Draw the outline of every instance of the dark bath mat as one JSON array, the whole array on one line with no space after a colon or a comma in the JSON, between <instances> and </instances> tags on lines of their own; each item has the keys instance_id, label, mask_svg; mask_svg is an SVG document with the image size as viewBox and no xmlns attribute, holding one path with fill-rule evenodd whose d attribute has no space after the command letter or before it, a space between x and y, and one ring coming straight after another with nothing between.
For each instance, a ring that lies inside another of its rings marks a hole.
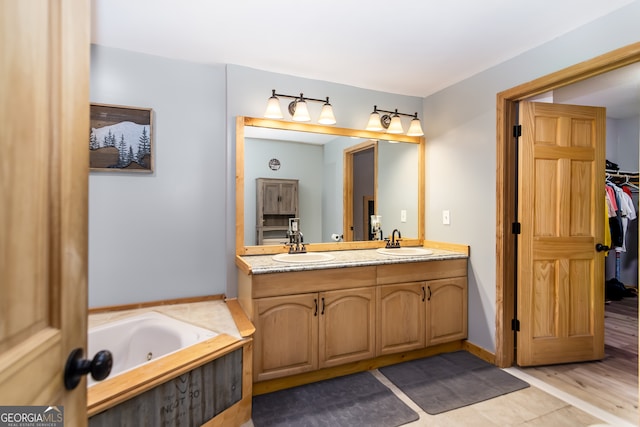
<instances>
[{"instance_id":1,"label":"dark bath mat","mask_svg":"<svg viewBox=\"0 0 640 427\"><path fill-rule=\"evenodd\" d=\"M380 368L379 371L399 388L413 401L426 412L433 415L476 403L528 387L529 384L488 363L469 353L462 351L458 351Z\"/></svg>"},{"instance_id":2,"label":"dark bath mat","mask_svg":"<svg viewBox=\"0 0 640 427\"><path fill-rule=\"evenodd\" d=\"M393 427L417 420L420 416L407 406L368 371L354 374L253 397L252 420L255 427L272 426L289 426L293 427L312 426L368 426Z\"/></svg>"}]
</instances>

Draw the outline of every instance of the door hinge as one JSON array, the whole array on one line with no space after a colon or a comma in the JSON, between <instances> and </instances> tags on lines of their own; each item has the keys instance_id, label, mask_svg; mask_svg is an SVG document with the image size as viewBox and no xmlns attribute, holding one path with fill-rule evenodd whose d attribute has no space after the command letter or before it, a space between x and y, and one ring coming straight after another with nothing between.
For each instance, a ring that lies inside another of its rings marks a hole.
<instances>
[{"instance_id":1,"label":"door hinge","mask_svg":"<svg viewBox=\"0 0 640 427\"><path fill-rule=\"evenodd\" d=\"M514 331L520 331L520 321L517 319L512 319L511 325L511 329Z\"/></svg>"},{"instance_id":2,"label":"door hinge","mask_svg":"<svg viewBox=\"0 0 640 427\"><path fill-rule=\"evenodd\" d=\"M512 223L512 234L521 234L521 223L517 222L513 222L515 223Z\"/></svg>"},{"instance_id":3,"label":"door hinge","mask_svg":"<svg viewBox=\"0 0 640 427\"><path fill-rule=\"evenodd\" d=\"M522 128L521 125L514 125L513 130L513 137L516 138L520 137L521 135Z\"/></svg>"}]
</instances>

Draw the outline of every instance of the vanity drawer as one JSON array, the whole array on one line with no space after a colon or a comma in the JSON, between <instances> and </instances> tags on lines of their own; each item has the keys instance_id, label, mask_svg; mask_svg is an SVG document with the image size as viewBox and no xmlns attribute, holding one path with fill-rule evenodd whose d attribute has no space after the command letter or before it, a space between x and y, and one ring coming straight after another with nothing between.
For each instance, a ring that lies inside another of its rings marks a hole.
<instances>
[{"instance_id":1,"label":"vanity drawer","mask_svg":"<svg viewBox=\"0 0 640 427\"><path fill-rule=\"evenodd\" d=\"M418 262L413 263L393 264L379 265L377 268L377 283L381 285L387 284L413 282L446 278L467 276L467 258L460 259Z\"/></svg>"},{"instance_id":2,"label":"vanity drawer","mask_svg":"<svg viewBox=\"0 0 640 427\"><path fill-rule=\"evenodd\" d=\"M333 290L372 286L376 286L376 266L370 266L362 267L327 269L293 272L252 275L252 298L257 298Z\"/></svg>"}]
</instances>

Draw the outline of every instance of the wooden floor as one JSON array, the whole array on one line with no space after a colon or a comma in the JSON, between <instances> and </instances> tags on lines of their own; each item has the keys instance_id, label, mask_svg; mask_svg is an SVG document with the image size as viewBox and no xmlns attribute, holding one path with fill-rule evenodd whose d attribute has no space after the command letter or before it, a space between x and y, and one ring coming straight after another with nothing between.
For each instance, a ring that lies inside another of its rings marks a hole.
<instances>
[{"instance_id":1,"label":"wooden floor","mask_svg":"<svg viewBox=\"0 0 640 427\"><path fill-rule=\"evenodd\" d=\"M580 363L520 369L526 373L618 417L637 425L639 421L638 400L638 298L633 297L609 302L605 308L605 359L598 362Z\"/></svg>"}]
</instances>

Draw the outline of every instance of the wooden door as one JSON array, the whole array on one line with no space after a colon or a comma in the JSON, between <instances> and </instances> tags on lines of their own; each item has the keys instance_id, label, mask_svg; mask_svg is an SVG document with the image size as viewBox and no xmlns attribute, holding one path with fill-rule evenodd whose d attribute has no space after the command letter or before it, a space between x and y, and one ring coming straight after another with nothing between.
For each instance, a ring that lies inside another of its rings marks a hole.
<instances>
[{"instance_id":1,"label":"wooden door","mask_svg":"<svg viewBox=\"0 0 640 427\"><path fill-rule=\"evenodd\" d=\"M331 291L320 293L320 312L318 356L320 368L335 366L364 359L373 358L375 354L375 288L371 287Z\"/></svg>"},{"instance_id":2,"label":"wooden door","mask_svg":"<svg viewBox=\"0 0 640 427\"><path fill-rule=\"evenodd\" d=\"M86 348L87 288L87 204L89 101L89 3L84 0L45 1L41 0L17 1L0 1L0 302L0 401L2 405L64 406L65 425L86 426L86 381L71 392L63 386L63 371L67 357L74 347Z\"/></svg>"},{"instance_id":3,"label":"wooden door","mask_svg":"<svg viewBox=\"0 0 640 427\"><path fill-rule=\"evenodd\" d=\"M376 356L424 348L426 336L426 324L425 320L426 306L426 286L424 282L417 282L378 286L376 306L377 313L376 320Z\"/></svg>"},{"instance_id":4,"label":"wooden door","mask_svg":"<svg viewBox=\"0 0 640 427\"><path fill-rule=\"evenodd\" d=\"M518 239L517 274L517 311L521 327L517 335L517 363L522 366L562 363L602 359L604 355L604 254L596 252L595 245L603 240L604 221L605 108L521 102L520 121L522 128L519 162L519 198L518 213L521 224L521 233Z\"/></svg>"},{"instance_id":5,"label":"wooden door","mask_svg":"<svg viewBox=\"0 0 640 427\"><path fill-rule=\"evenodd\" d=\"M297 374L317 369L318 365L317 349L318 335L318 293L313 293L306 294L256 299L254 308L256 332L254 336L254 381L260 381Z\"/></svg>"},{"instance_id":6,"label":"wooden door","mask_svg":"<svg viewBox=\"0 0 640 427\"><path fill-rule=\"evenodd\" d=\"M456 277L429 281L426 282L427 306L427 332L426 345L429 346L467 338L468 324L468 302L467 277Z\"/></svg>"}]
</instances>

